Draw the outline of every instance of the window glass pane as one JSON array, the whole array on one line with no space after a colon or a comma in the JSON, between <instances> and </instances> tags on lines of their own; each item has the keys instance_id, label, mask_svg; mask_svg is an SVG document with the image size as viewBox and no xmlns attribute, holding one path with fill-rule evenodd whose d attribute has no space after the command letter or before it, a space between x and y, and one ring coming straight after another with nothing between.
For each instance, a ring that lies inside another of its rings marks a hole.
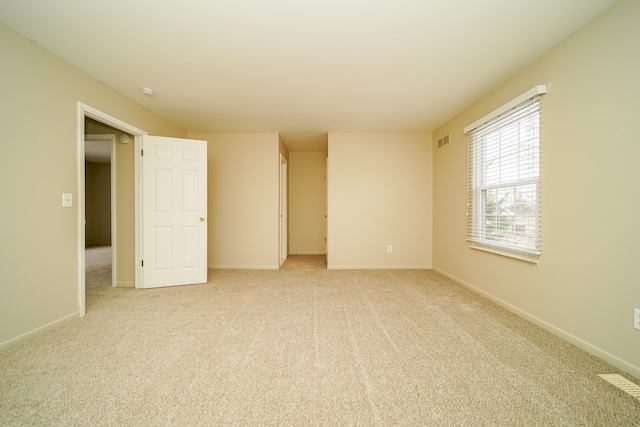
<instances>
[{"instance_id":1,"label":"window glass pane","mask_svg":"<svg viewBox=\"0 0 640 427\"><path fill-rule=\"evenodd\" d=\"M470 189L470 201L471 214L469 239L477 244L486 244L518 251L538 253L540 244L539 213L539 192L540 150L539 129L540 123L538 102L532 99L530 103L490 124L478 131L473 131L470 140L470 162L472 166L470 184L475 187Z\"/></svg>"}]
</instances>

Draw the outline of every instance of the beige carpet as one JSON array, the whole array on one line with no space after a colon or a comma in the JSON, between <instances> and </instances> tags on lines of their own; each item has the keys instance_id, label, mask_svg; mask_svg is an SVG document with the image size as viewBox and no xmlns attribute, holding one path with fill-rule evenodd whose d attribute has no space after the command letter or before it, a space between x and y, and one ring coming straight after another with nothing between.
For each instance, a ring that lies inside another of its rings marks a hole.
<instances>
[{"instance_id":1,"label":"beige carpet","mask_svg":"<svg viewBox=\"0 0 640 427\"><path fill-rule=\"evenodd\" d=\"M289 255L283 264L282 263L281 269L327 269L326 255Z\"/></svg>"},{"instance_id":2,"label":"beige carpet","mask_svg":"<svg viewBox=\"0 0 640 427\"><path fill-rule=\"evenodd\" d=\"M90 246L87 246L85 252L85 276L86 288L89 289L97 288L105 286L111 286L112 282L111 246L107 245L94 245Z\"/></svg>"},{"instance_id":3,"label":"beige carpet","mask_svg":"<svg viewBox=\"0 0 640 427\"><path fill-rule=\"evenodd\" d=\"M640 426L640 402L598 377L599 373L623 373L431 271L407 270L339 271L319 268L300 268L275 271L211 270L208 284L149 290L120 289L104 285L87 289L87 316L0 352L0 426L115 426L311 425L531 426Z\"/></svg>"}]
</instances>

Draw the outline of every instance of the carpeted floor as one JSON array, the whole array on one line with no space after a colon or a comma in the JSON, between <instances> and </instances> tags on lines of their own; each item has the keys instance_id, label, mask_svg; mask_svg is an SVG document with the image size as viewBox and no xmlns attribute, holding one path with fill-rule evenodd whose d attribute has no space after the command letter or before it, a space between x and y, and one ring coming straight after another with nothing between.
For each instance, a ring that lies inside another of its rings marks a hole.
<instances>
[{"instance_id":1,"label":"carpeted floor","mask_svg":"<svg viewBox=\"0 0 640 427\"><path fill-rule=\"evenodd\" d=\"M89 289L111 285L112 274L111 253L111 246L105 245L93 245L87 247L85 251L85 276L86 288Z\"/></svg>"},{"instance_id":2,"label":"carpeted floor","mask_svg":"<svg viewBox=\"0 0 640 427\"><path fill-rule=\"evenodd\" d=\"M281 269L327 269L326 255L322 255L289 255L288 257L282 265Z\"/></svg>"},{"instance_id":3,"label":"carpeted floor","mask_svg":"<svg viewBox=\"0 0 640 427\"><path fill-rule=\"evenodd\" d=\"M210 270L208 284L148 290L114 288L107 285L87 288L87 316L0 352L0 426L86 426L338 425L505 426L640 426L640 402L597 376L601 373L625 374L430 270L327 270L323 268L284 268L278 271L240 270Z\"/></svg>"}]
</instances>

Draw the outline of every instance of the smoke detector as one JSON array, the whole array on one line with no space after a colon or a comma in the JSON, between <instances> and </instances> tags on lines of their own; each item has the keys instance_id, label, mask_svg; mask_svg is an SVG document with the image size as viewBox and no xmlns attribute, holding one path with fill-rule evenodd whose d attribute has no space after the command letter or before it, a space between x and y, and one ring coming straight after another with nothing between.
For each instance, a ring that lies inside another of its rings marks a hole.
<instances>
[{"instance_id":1,"label":"smoke detector","mask_svg":"<svg viewBox=\"0 0 640 427\"><path fill-rule=\"evenodd\" d=\"M153 89L149 88L143 88L142 91L143 94L149 96L154 96L154 92Z\"/></svg>"}]
</instances>

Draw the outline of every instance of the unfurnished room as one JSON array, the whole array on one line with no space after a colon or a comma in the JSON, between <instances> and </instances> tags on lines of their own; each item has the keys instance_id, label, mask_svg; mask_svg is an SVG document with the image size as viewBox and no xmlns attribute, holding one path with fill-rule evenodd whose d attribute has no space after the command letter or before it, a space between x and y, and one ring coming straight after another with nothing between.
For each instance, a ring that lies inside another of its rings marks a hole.
<instances>
[{"instance_id":1,"label":"unfurnished room","mask_svg":"<svg viewBox=\"0 0 640 427\"><path fill-rule=\"evenodd\" d=\"M208 426L213 425L640 426L640 283L638 276L640 145L635 128L640 117L640 0L340 1L80 1L4 0L0 2L0 195L0 426Z\"/></svg>"}]
</instances>

